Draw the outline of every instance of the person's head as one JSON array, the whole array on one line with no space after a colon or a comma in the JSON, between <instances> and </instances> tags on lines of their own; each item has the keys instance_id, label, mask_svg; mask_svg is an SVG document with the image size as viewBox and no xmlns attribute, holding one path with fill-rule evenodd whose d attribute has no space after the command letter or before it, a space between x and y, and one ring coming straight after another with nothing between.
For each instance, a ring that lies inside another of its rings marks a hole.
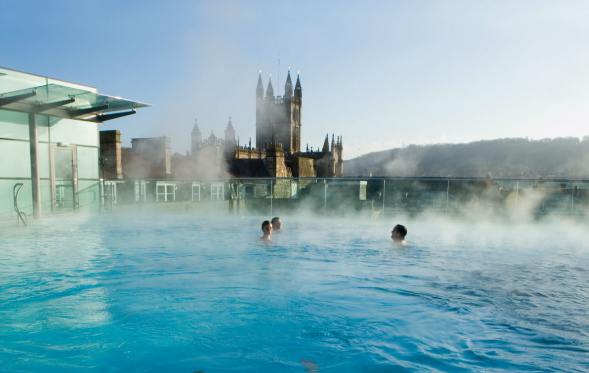
<instances>
[{"instance_id":1,"label":"person's head","mask_svg":"<svg viewBox=\"0 0 589 373\"><path fill-rule=\"evenodd\" d=\"M275 231L279 231L281 228L281 219L278 217L274 217L271 222L273 230Z\"/></svg>"},{"instance_id":2,"label":"person's head","mask_svg":"<svg viewBox=\"0 0 589 373\"><path fill-rule=\"evenodd\" d=\"M398 224L393 228L391 237L394 242L399 243L403 242L407 234L407 230L405 226Z\"/></svg>"},{"instance_id":3,"label":"person's head","mask_svg":"<svg viewBox=\"0 0 589 373\"><path fill-rule=\"evenodd\" d=\"M271 225L270 221L264 221L262 224L262 230L264 233L264 235L270 235L272 232L272 223Z\"/></svg>"}]
</instances>

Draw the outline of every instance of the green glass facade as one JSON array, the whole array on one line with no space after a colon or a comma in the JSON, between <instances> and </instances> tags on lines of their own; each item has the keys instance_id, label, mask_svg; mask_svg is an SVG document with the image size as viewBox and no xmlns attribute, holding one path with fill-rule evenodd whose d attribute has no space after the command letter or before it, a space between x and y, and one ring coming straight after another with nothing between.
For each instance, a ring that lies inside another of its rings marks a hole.
<instances>
[{"instance_id":1,"label":"green glass facade","mask_svg":"<svg viewBox=\"0 0 589 373\"><path fill-rule=\"evenodd\" d=\"M37 118L37 159L41 200L40 203L41 215L47 215L77 211L84 212L94 212L100 210L99 185L99 123L85 120L55 117L38 113ZM23 184L18 197L18 207L29 216L33 216L33 179L31 168L31 148L29 126L29 114L4 104L0 109L0 219L16 218L13 192L16 184ZM37 87L37 95L27 100L41 100L43 93L41 87L56 87L74 92L86 92L84 100L76 99L78 105L92 103L87 97L111 99L97 93L95 88L64 82L11 70L0 68L0 98L9 97L17 91L30 89ZM72 106L63 110L73 110L78 108Z\"/></svg>"}]
</instances>

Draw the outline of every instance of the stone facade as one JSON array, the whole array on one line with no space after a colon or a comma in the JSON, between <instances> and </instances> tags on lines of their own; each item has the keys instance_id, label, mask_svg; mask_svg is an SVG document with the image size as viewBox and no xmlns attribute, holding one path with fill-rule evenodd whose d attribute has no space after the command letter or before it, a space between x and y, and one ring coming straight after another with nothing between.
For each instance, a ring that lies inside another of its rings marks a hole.
<instances>
[{"instance_id":1,"label":"stone facade","mask_svg":"<svg viewBox=\"0 0 589 373\"><path fill-rule=\"evenodd\" d=\"M170 139L166 137L135 139L132 140L132 148L121 147L120 131L116 130L109 131L100 131L100 176L106 180L113 180L129 178L146 178L167 177L171 176L172 170L172 166L170 146Z\"/></svg>"},{"instance_id":2,"label":"stone facade","mask_svg":"<svg viewBox=\"0 0 589 373\"><path fill-rule=\"evenodd\" d=\"M269 80L265 98L264 96L262 79L260 74L256 91L256 148L267 148L270 142L278 143L282 143L284 150L288 153L295 153L300 152L301 144L301 120L302 98L302 87L298 75L293 93L293 88L289 70L285 86L285 93L283 97L274 95L271 79Z\"/></svg>"},{"instance_id":3,"label":"stone facade","mask_svg":"<svg viewBox=\"0 0 589 373\"><path fill-rule=\"evenodd\" d=\"M292 177L292 171L286 167L285 158L285 152L281 143L273 143L271 142L266 152L266 167L269 171L272 177L284 178L288 177Z\"/></svg>"},{"instance_id":4,"label":"stone facade","mask_svg":"<svg viewBox=\"0 0 589 373\"><path fill-rule=\"evenodd\" d=\"M133 152L139 156L150 161L157 167L165 171L168 175L172 173L171 160L170 138L163 136L162 137L150 138L135 138L131 139Z\"/></svg>"},{"instance_id":5,"label":"stone facade","mask_svg":"<svg viewBox=\"0 0 589 373\"><path fill-rule=\"evenodd\" d=\"M217 154L222 154L227 163L243 159L258 159L265 160L269 173L275 177L343 177L343 147L341 137L332 136L331 148L327 136L322 150L301 152L302 108L302 87L299 75L293 88L291 77L289 72L286 80L284 97L274 95L274 90L270 79L265 94L262 79L260 74L256 90L256 146L252 147L251 138L248 145L240 145L239 140L235 141L236 136L230 117L225 134L225 139L216 138L212 132L208 139L203 140L200 131L195 123L192 134L191 158L196 162L206 156L210 156L210 148L218 148ZM223 161L216 162L208 161L207 163L223 167Z\"/></svg>"},{"instance_id":6,"label":"stone facade","mask_svg":"<svg viewBox=\"0 0 589 373\"><path fill-rule=\"evenodd\" d=\"M297 177L321 177L330 178L343 176L343 149L341 137L332 137L331 147L327 137L321 150L311 151L301 152L302 108L302 87L298 74L294 88L289 71L286 81L284 97L276 96L270 80L265 95L261 75L259 77L256 92L256 146L252 148L252 138L247 145L240 144L230 117L222 139L212 133L204 139L196 120L191 133L191 152L185 156L178 154L171 155L169 138L165 137L132 139L132 149L123 148L123 156L121 158L120 131L101 131L101 156L108 159L110 173L118 178L125 177L125 160L121 161L125 154L137 164L143 161L135 174L141 174L142 170L150 168L142 174L149 175L162 174L170 177L193 178L223 178L232 176L243 177L264 177L269 176L278 178Z\"/></svg>"},{"instance_id":7,"label":"stone facade","mask_svg":"<svg viewBox=\"0 0 589 373\"><path fill-rule=\"evenodd\" d=\"M342 151L343 153L342 139L339 135L337 138L337 143L333 134L332 137L331 148L329 145L329 139L327 134L321 151L308 151L300 154L303 156L313 160L313 166L316 177L325 177L329 178L334 177L343 177L343 160Z\"/></svg>"}]
</instances>

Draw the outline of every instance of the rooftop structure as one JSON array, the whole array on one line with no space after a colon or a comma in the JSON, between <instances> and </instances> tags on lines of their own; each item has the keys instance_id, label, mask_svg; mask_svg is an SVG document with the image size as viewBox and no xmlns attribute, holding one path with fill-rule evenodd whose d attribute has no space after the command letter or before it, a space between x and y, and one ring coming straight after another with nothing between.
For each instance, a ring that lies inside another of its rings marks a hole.
<instances>
[{"instance_id":1,"label":"rooftop structure","mask_svg":"<svg viewBox=\"0 0 589 373\"><path fill-rule=\"evenodd\" d=\"M0 168L0 217L13 216L15 208L38 219L43 214L84 210L91 211L99 209L99 123L134 114L138 108L144 108L152 105L98 93L96 88L25 73L0 67L0 156L6 161ZM15 197L17 187L24 192Z\"/></svg>"}]
</instances>

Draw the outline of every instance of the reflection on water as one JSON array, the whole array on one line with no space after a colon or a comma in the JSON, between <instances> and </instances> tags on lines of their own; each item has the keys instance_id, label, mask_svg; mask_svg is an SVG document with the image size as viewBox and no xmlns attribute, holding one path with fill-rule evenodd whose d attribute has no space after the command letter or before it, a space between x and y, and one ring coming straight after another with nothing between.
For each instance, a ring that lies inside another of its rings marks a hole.
<instances>
[{"instance_id":1,"label":"reflection on water","mask_svg":"<svg viewBox=\"0 0 589 373\"><path fill-rule=\"evenodd\" d=\"M73 219L47 220L20 231L2 231L0 242L0 360L8 371L187 371L219 372L237 368L241 371L346 372L394 370L404 371L579 370L588 363L589 337L588 299L589 253L582 227L548 226L491 226L453 225L440 222L408 222L408 247L393 245L390 239L391 222L284 219L286 230L273 236L273 246L256 245L261 219L204 219L184 214L154 217L103 215L86 220Z\"/></svg>"}]
</instances>

